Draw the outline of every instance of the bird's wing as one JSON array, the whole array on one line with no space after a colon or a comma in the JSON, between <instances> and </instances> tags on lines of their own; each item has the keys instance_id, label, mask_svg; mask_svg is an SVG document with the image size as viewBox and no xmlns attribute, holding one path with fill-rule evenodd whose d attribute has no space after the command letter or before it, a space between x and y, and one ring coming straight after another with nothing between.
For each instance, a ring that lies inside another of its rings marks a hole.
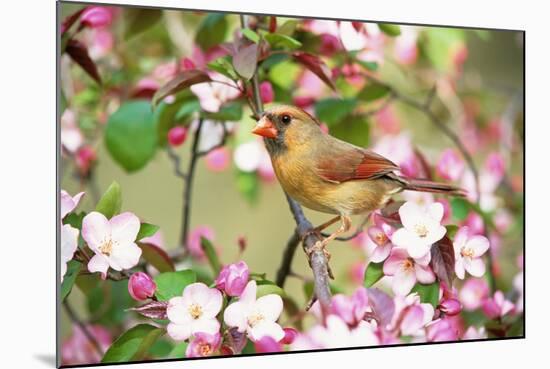
<instances>
[{"instance_id":1,"label":"bird's wing","mask_svg":"<svg viewBox=\"0 0 550 369\"><path fill-rule=\"evenodd\" d=\"M316 171L320 177L327 181L339 183L352 180L373 179L400 169L396 164L380 155L368 150L359 148L352 145L346 146L337 145L331 148L330 152L325 155L317 162Z\"/></svg>"}]
</instances>

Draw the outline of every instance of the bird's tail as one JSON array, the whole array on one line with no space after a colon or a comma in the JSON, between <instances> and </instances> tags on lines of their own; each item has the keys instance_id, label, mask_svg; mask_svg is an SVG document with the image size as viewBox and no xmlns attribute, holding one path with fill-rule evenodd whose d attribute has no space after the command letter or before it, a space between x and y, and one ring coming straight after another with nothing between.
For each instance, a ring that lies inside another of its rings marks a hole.
<instances>
[{"instance_id":1,"label":"bird's tail","mask_svg":"<svg viewBox=\"0 0 550 369\"><path fill-rule=\"evenodd\" d=\"M399 177L400 182L404 184L403 189L406 190L434 193L439 193L459 197L467 197L467 191L459 187L443 183L437 182L432 181L424 179L418 179L402 177Z\"/></svg>"}]
</instances>

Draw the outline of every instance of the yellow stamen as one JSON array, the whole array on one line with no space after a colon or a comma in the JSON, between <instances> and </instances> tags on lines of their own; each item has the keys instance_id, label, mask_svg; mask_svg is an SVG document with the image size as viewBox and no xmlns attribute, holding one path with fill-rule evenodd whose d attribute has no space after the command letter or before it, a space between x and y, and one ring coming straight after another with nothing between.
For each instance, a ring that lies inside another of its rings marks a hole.
<instances>
[{"instance_id":1,"label":"yellow stamen","mask_svg":"<svg viewBox=\"0 0 550 369\"><path fill-rule=\"evenodd\" d=\"M188 309L189 314L191 315L193 319L199 319L203 312L202 309L203 308L199 305L195 304L191 304Z\"/></svg>"},{"instance_id":2,"label":"yellow stamen","mask_svg":"<svg viewBox=\"0 0 550 369\"><path fill-rule=\"evenodd\" d=\"M419 237L423 238L427 236L428 232L428 230L426 226L422 224L418 224L414 226L414 230L417 234Z\"/></svg>"}]
</instances>

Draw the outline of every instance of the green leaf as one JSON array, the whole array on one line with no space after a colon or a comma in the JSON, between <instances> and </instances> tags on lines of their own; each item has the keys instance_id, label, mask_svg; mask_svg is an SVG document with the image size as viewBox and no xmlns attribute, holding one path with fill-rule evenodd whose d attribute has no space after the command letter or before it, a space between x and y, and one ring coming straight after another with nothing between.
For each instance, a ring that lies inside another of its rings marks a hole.
<instances>
[{"instance_id":1,"label":"green leaf","mask_svg":"<svg viewBox=\"0 0 550 369\"><path fill-rule=\"evenodd\" d=\"M295 39L289 36L283 34L277 33L269 33L264 36L272 48L283 48L293 50L301 47L302 43Z\"/></svg>"},{"instance_id":2,"label":"green leaf","mask_svg":"<svg viewBox=\"0 0 550 369\"><path fill-rule=\"evenodd\" d=\"M450 200L450 202L452 213L453 218L457 221L461 221L465 220L469 212L470 208L469 203L465 200L464 199L455 197Z\"/></svg>"},{"instance_id":3,"label":"green leaf","mask_svg":"<svg viewBox=\"0 0 550 369\"><path fill-rule=\"evenodd\" d=\"M109 219L120 212L122 204L122 195L120 186L117 181L113 181L101 198L96 206L95 210L103 214L107 218Z\"/></svg>"},{"instance_id":4,"label":"green leaf","mask_svg":"<svg viewBox=\"0 0 550 369\"><path fill-rule=\"evenodd\" d=\"M370 135L370 125L367 119L359 115L355 116L351 115L337 124L331 125L330 130L331 135L342 140L361 147L366 147L369 145Z\"/></svg>"},{"instance_id":5,"label":"green leaf","mask_svg":"<svg viewBox=\"0 0 550 369\"><path fill-rule=\"evenodd\" d=\"M236 182L238 191L251 203L255 203L258 197L259 191L259 182L257 174L254 172L248 172L238 171L236 177Z\"/></svg>"},{"instance_id":6,"label":"green leaf","mask_svg":"<svg viewBox=\"0 0 550 369\"><path fill-rule=\"evenodd\" d=\"M353 111L357 105L357 101L353 99L326 98L318 101L315 105L315 110L317 118L322 122L323 122L330 126L339 122Z\"/></svg>"},{"instance_id":7,"label":"green leaf","mask_svg":"<svg viewBox=\"0 0 550 369\"><path fill-rule=\"evenodd\" d=\"M465 40L465 35L464 30L453 28L428 28L422 33L428 38L422 44L423 52L436 68L440 71L448 71L453 67L452 60L449 56L452 50L463 43Z\"/></svg>"},{"instance_id":8,"label":"green leaf","mask_svg":"<svg viewBox=\"0 0 550 369\"><path fill-rule=\"evenodd\" d=\"M241 30L241 31L244 36L250 40L255 43L258 43L260 39L259 35L254 31L249 28L245 28Z\"/></svg>"},{"instance_id":9,"label":"green leaf","mask_svg":"<svg viewBox=\"0 0 550 369\"><path fill-rule=\"evenodd\" d=\"M383 269L383 262L377 263L370 262L367 267L364 276L364 280L363 285L367 288L371 287L372 286L377 282L384 276Z\"/></svg>"},{"instance_id":10,"label":"green leaf","mask_svg":"<svg viewBox=\"0 0 550 369\"><path fill-rule=\"evenodd\" d=\"M208 260L210 265L213 270L215 275L218 275L221 269L221 265L218 256L214 247L212 243L207 238L203 237L201 237L200 241L202 250L203 250Z\"/></svg>"},{"instance_id":11,"label":"green leaf","mask_svg":"<svg viewBox=\"0 0 550 369\"><path fill-rule=\"evenodd\" d=\"M238 80L238 77L231 63L227 57L221 57L207 64L208 68L224 75L233 80Z\"/></svg>"},{"instance_id":12,"label":"green leaf","mask_svg":"<svg viewBox=\"0 0 550 369\"><path fill-rule=\"evenodd\" d=\"M86 214L85 212L82 212L78 213L69 213L63 220L63 224L68 224L72 226L74 228L81 229L82 227L82 220Z\"/></svg>"},{"instance_id":13,"label":"green leaf","mask_svg":"<svg viewBox=\"0 0 550 369\"><path fill-rule=\"evenodd\" d=\"M299 22L296 20L294 20L290 19L292 20L287 20L287 21L277 28L277 33L282 35L291 36L295 31L297 27Z\"/></svg>"},{"instance_id":14,"label":"green leaf","mask_svg":"<svg viewBox=\"0 0 550 369\"><path fill-rule=\"evenodd\" d=\"M152 236L158 231L159 227L159 226L147 223L142 223L141 222L140 227L136 240L140 240L146 237L148 237Z\"/></svg>"},{"instance_id":15,"label":"green leaf","mask_svg":"<svg viewBox=\"0 0 550 369\"><path fill-rule=\"evenodd\" d=\"M377 62L371 61L365 61L357 59L354 61L361 65L368 70L373 71L379 70L378 69L379 66Z\"/></svg>"},{"instance_id":16,"label":"green leaf","mask_svg":"<svg viewBox=\"0 0 550 369\"><path fill-rule=\"evenodd\" d=\"M188 345L187 341L182 343L178 343L176 344L168 355L168 358L181 358L185 357L186 350L187 350Z\"/></svg>"},{"instance_id":17,"label":"green leaf","mask_svg":"<svg viewBox=\"0 0 550 369\"><path fill-rule=\"evenodd\" d=\"M155 342L166 330L147 324L138 324L121 335L116 340L109 348L101 361L102 363L134 361L144 359L149 349Z\"/></svg>"},{"instance_id":18,"label":"green leaf","mask_svg":"<svg viewBox=\"0 0 550 369\"><path fill-rule=\"evenodd\" d=\"M126 40L130 39L143 32L150 28L160 20L162 16L162 11L158 9L130 8L124 8L124 14L125 24L124 37Z\"/></svg>"},{"instance_id":19,"label":"green leaf","mask_svg":"<svg viewBox=\"0 0 550 369\"><path fill-rule=\"evenodd\" d=\"M394 37L400 35L401 33L400 27L398 25L385 23L379 23L378 26L382 32L390 36Z\"/></svg>"},{"instance_id":20,"label":"green leaf","mask_svg":"<svg viewBox=\"0 0 550 369\"><path fill-rule=\"evenodd\" d=\"M175 296L181 296L183 291L186 286L196 281L196 274L191 270L181 270L183 271L167 272L161 273L154 278L157 288L155 295L159 301L166 301Z\"/></svg>"},{"instance_id":21,"label":"green leaf","mask_svg":"<svg viewBox=\"0 0 550 369\"><path fill-rule=\"evenodd\" d=\"M370 102L381 98L387 95L390 90L385 86L380 84L374 83L375 84L370 84L366 86L360 91L358 95L358 99L366 102Z\"/></svg>"},{"instance_id":22,"label":"green leaf","mask_svg":"<svg viewBox=\"0 0 550 369\"><path fill-rule=\"evenodd\" d=\"M232 103L228 103L221 107L219 111L214 113L206 112L203 113L203 117L207 119L218 121L241 121L243 113L242 105L236 101Z\"/></svg>"},{"instance_id":23,"label":"green leaf","mask_svg":"<svg viewBox=\"0 0 550 369\"><path fill-rule=\"evenodd\" d=\"M196 41L204 51L216 45L221 43L225 40L225 36L227 32L228 26L226 18L224 14L216 13L209 13L204 19L197 29Z\"/></svg>"},{"instance_id":24,"label":"green leaf","mask_svg":"<svg viewBox=\"0 0 550 369\"><path fill-rule=\"evenodd\" d=\"M63 278L63 281L61 285L61 302L68 296L72 289L82 265L81 263L75 260L70 260L67 264L67 270Z\"/></svg>"},{"instance_id":25,"label":"green leaf","mask_svg":"<svg viewBox=\"0 0 550 369\"><path fill-rule=\"evenodd\" d=\"M434 283L426 285L418 283L414 286L411 292L417 292L419 296L422 303L430 303L435 309L438 305L439 301L439 282L434 282Z\"/></svg>"},{"instance_id":26,"label":"green leaf","mask_svg":"<svg viewBox=\"0 0 550 369\"><path fill-rule=\"evenodd\" d=\"M454 237L457 232L459 228L457 225L449 225L445 226L447 230L447 234L446 232L447 237L451 239L454 238Z\"/></svg>"},{"instance_id":27,"label":"green leaf","mask_svg":"<svg viewBox=\"0 0 550 369\"><path fill-rule=\"evenodd\" d=\"M142 250L142 257L155 268L160 272L173 272L175 269L174 265L169 255L162 249L155 245L147 243L139 242L138 245Z\"/></svg>"},{"instance_id":28,"label":"green leaf","mask_svg":"<svg viewBox=\"0 0 550 369\"><path fill-rule=\"evenodd\" d=\"M191 117L193 113L198 112L202 109L201 108L200 103L198 99L193 99L183 103L178 110L175 116L175 120L178 121Z\"/></svg>"},{"instance_id":29,"label":"green leaf","mask_svg":"<svg viewBox=\"0 0 550 369\"><path fill-rule=\"evenodd\" d=\"M155 153L157 142L155 127L155 123L150 103L144 100L137 100L123 103L115 113L110 116L107 125L105 132L105 139L107 148L113 159L127 171L132 172L136 171L142 168L151 160Z\"/></svg>"},{"instance_id":30,"label":"green leaf","mask_svg":"<svg viewBox=\"0 0 550 369\"><path fill-rule=\"evenodd\" d=\"M257 290L256 297L258 298L267 295L271 294L275 294L280 296L284 298L286 295L285 291L280 287L270 281L260 281L262 282L257 282Z\"/></svg>"}]
</instances>

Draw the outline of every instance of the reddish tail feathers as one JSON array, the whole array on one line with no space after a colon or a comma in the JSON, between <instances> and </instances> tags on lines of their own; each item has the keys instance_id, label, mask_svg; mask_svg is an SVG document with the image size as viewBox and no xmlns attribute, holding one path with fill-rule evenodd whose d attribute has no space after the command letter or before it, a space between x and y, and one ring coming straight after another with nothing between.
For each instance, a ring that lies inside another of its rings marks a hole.
<instances>
[{"instance_id":1,"label":"reddish tail feathers","mask_svg":"<svg viewBox=\"0 0 550 369\"><path fill-rule=\"evenodd\" d=\"M466 197L467 193L465 190L455 186L443 183L435 182L423 179L416 179L400 177L404 184L404 189L414 191L445 194L453 196L462 197Z\"/></svg>"}]
</instances>

